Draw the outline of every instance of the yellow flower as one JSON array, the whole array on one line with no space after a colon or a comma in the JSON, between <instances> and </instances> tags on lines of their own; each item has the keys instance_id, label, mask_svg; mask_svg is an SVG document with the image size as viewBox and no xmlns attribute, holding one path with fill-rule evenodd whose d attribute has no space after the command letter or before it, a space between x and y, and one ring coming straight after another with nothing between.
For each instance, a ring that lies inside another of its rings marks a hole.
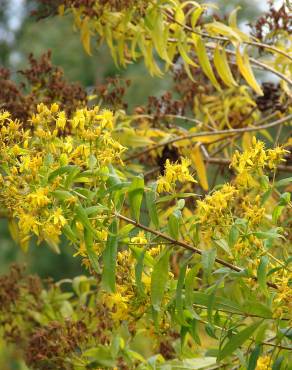
<instances>
[{"instance_id":1,"label":"yellow flower","mask_svg":"<svg viewBox=\"0 0 292 370\"><path fill-rule=\"evenodd\" d=\"M270 370L272 369L270 365L271 361L271 358L268 356L262 356L258 358L256 366L256 370Z\"/></svg>"},{"instance_id":2,"label":"yellow flower","mask_svg":"<svg viewBox=\"0 0 292 370\"><path fill-rule=\"evenodd\" d=\"M222 220L222 216L228 209L231 203L238 191L235 187L227 183L223 185L221 189L216 191L212 194L207 196L204 200L197 200L197 214L201 223L205 223L206 222L210 223L215 222Z\"/></svg>"},{"instance_id":3,"label":"yellow flower","mask_svg":"<svg viewBox=\"0 0 292 370\"><path fill-rule=\"evenodd\" d=\"M107 128L111 130L113 129L113 121L114 119L113 114L110 110L104 109L101 113L101 114L95 116L95 118L100 120L101 127L103 128Z\"/></svg>"},{"instance_id":4,"label":"yellow flower","mask_svg":"<svg viewBox=\"0 0 292 370\"><path fill-rule=\"evenodd\" d=\"M63 212L61 208L57 208L53 213L52 216L54 225L64 226L67 222L63 215Z\"/></svg>"},{"instance_id":5,"label":"yellow flower","mask_svg":"<svg viewBox=\"0 0 292 370\"><path fill-rule=\"evenodd\" d=\"M280 147L277 147L273 149L269 149L267 152L268 161L268 165L270 169L274 169L278 166L277 165L284 161L286 160L282 158L284 157L284 156L290 152L286 150L285 149Z\"/></svg>"},{"instance_id":6,"label":"yellow flower","mask_svg":"<svg viewBox=\"0 0 292 370\"><path fill-rule=\"evenodd\" d=\"M145 238L145 234L144 231L139 231L139 233L134 237L133 237L130 239L131 243L132 243L138 246L140 245L144 245L148 243L146 236Z\"/></svg>"},{"instance_id":7,"label":"yellow flower","mask_svg":"<svg viewBox=\"0 0 292 370\"><path fill-rule=\"evenodd\" d=\"M58 113L58 117L56 121L56 127L59 128L64 129L66 124L66 115L64 111L62 111Z\"/></svg>"},{"instance_id":8,"label":"yellow flower","mask_svg":"<svg viewBox=\"0 0 292 370\"><path fill-rule=\"evenodd\" d=\"M51 202L49 198L47 197L48 191L48 189L46 188L39 188L34 192L30 194L27 196L28 202L30 202L33 208L42 207L43 207L47 205Z\"/></svg>"},{"instance_id":9,"label":"yellow flower","mask_svg":"<svg viewBox=\"0 0 292 370\"><path fill-rule=\"evenodd\" d=\"M115 292L117 293L105 294L104 299L104 301L107 307L112 311L111 314L113 320L116 321L123 320L127 319L127 318L129 311L128 306L128 302L129 298L123 295L119 292Z\"/></svg>"},{"instance_id":10,"label":"yellow flower","mask_svg":"<svg viewBox=\"0 0 292 370\"><path fill-rule=\"evenodd\" d=\"M191 161L185 158L181 158L181 163L175 162L177 163L171 163L167 158L165 165L165 172L164 176L160 176L157 181L157 192L160 193L164 191L169 192L174 191L177 180L182 183L187 182L197 182L190 173L188 168L191 164Z\"/></svg>"},{"instance_id":11,"label":"yellow flower","mask_svg":"<svg viewBox=\"0 0 292 370\"><path fill-rule=\"evenodd\" d=\"M20 213L18 217L19 218L19 222L18 225L21 233L25 235L28 235L31 231L35 233L37 235L39 235L39 225L42 225L37 220L35 217L28 213Z\"/></svg>"}]
</instances>

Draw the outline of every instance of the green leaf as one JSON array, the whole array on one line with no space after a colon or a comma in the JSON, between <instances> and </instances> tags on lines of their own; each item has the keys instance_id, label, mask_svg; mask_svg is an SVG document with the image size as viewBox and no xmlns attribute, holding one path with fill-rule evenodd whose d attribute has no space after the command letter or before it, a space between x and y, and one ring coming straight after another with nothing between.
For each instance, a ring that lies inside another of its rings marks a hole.
<instances>
[{"instance_id":1,"label":"green leaf","mask_svg":"<svg viewBox=\"0 0 292 370\"><path fill-rule=\"evenodd\" d=\"M199 321L196 319L192 319L190 324L189 331L189 332L195 341L198 345L201 345L201 341L199 335Z\"/></svg>"},{"instance_id":2,"label":"green leaf","mask_svg":"<svg viewBox=\"0 0 292 370\"><path fill-rule=\"evenodd\" d=\"M279 356L273 364L272 369L273 370L280 370L281 368L282 363L284 359L284 356L280 356L280 358Z\"/></svg>"},{"instance_id":3,"label":"green leaf","mask_svg":"<svg viewBox=\"0 0 292 370\"><path fill-rule=\"evenodd\" d=\"M288 178L282 179L276 182L275 185L277 187L285 186L290 184L292 181L292 177L290 177Z\"/></svg>"},{"instance_id":4,"label":"green leaf","mask_svg":"<svg viewBox=\"0 0 292 370\"><path fill-rule=\"evenodd\" d=\"M116 259L118 243L118 238L117 234L118 230L118 223L117 219L114 219L111 224L109 228L109 233L105 249L103 255L103 262L102 283L104 288L109 292L115 292L115 279L116 263Z\"/></svg>"},{"instance_id":5,"label":"green leaf","mask_svg":"<svg viewBox=\"0 0 292 370\"><path fill-rule=\"evenodd\" d=\"M81 222L84 227L94 235L95 233L95 231L91 224L85 209L83 208L81 204L77 205L75 207L76 218Z\"/></svg>"},{"instance_id":6,"label":"green leaf","mask_svg":"<svg viewBox=\"0 0 292 370\"><path fill-rule=\"evenodd\" d=\"M66 165L68 166L63 166L50 173L48 180L49 182L53 181L56 177L66 173L66 174L70 175L70 174L74 173L75 175L80 172L80 170L77 166L73 165Z\"/></svg>"},{"instance_id":7,"label":"green leaf","mask_svg":"<svg viewBox=\"0 0 292 370\"><path fill-rule=\"evenodd\" d=\"M261 351L261 347L258 345L256 345L250 356L248 364L247 370L254 370L256 369L257 361L259 357Z\"/></svg>"},{"instance_id":8,"label":"green leaf","mask_svg":"<svg viewBox=\"0 0 292 370\"><path fill-rule=\"evenodd\" d=\"M283 192L285 193L281 194L279 201L279 205L281 206L285 206L289 204L287 203L289 203L291 198L291 194L287 192Z\"/></svg>"},{"instance_id":9,"label":"green leaf","mask_svg":"<svg viewBox=\"0 0 292 370\"><path fill-rule=\"evenodd\" d=\"M169 268L169 261L170 251L166 249L163 251L155 265L151 277L151 302L153 307L155 311L160 311L161 302L163 298L167 283L169 274L168 272Z\"/></svg>"},{"instance_id":10,"label":"green leaf","mask_svg":"<svg viewBox=\"0 0 292 370\"><path fill-rule=\"evenodd\" d=\"M77 242L77 237L75 233L73 231L70 225L69 224L65 224L62 229L62 230L64 234L69 240L73 242Z\"/></svg>"},{"instance_id":11,"label":"green leaf","mask_svg":"<svg viewBox=\"0 0 292 370\"><path fill-rule=\"evenodd\" d=\"M212 249L208 250L204 250L202 253L202 264L205 276L206 276L208 280L210 276L213 268L216 257L216 249Z\"/></svg>"},{"instance_id":12,"label":"green leaf","mask_svg":"<svg viewBox=\"0 0 292 370\"><path fill-rule=\"evenodd\" d=\"M56 190L52 192L52 195L57 199L61 201L65 201L69 199L72 199L73 195L73 194L68 191Z\"/></svg>"},{"instance_id":13,"label":"green leaf","mask_svg":"<svg viewBox=\"0 0 292 370\"><path fill-rule=\"evenodd\" d=\"M179 236L179 221L181 217L181 213L179 211L175 211L174 213L169 216L168 223L168 231L171 237L177 240L178 240Z\"/></svg>"},{"instance_id":14,"label":"green leaf","mask_svg":"<svg viewBox=\"0 0 292 370\"><path fill-rule=\"evenodd\" d=\"M233 353L236 349L240 347L245 341L249 339L262 322L263 321L259 321L246 328L240 332L232 336L219 353L218 356L218 361L222 360Z\"/></svg>"},{"instance_id":15,"label":"green leaf","mask_svg":"<svg viewBox=\"0 0 292 370\"><path fill-rule=\"evenodd\" d=\"M258 283L263 292L267 295L268 294L266 282L267 280L267 268L269 261L268 256L262 256L257 270L257 277Z\"/></svg>"},{"instance_id":16,"label":"green leaf","mask_svg":"<svg viewBox=\"0 0 292 370\"><path fill-rule=\"evenodd\" d=\"M278 233L279 229L280 228L276 228L268 231L261 231L252 233L258 238L261 239L269 239L284 238L283 235L282 235Z\"/></svg>"},{"instance_id":17,"label":"green leaf","mask_svg":"<svg viewBox=\"0 0 292 370\"><path fill-rule=\"evenodd\" d=\"M231 249L232 248L233 248L239 237L239 231L236 225L232 225L232 227L231 227L228 239L228 243Z\"/></svg>"},{"instance_id":18,"label":"green leaf","mask_svg":"<svg viewBox=\"0 0 292 370\"><path fill-rule=\"evenodd\" d=\"M186 274L185 281L185 305L188 310L192 313L192 315L198 319L200 319L200 318L195 312L193 308L194 300L194 289L196 282L196 277L201 266L201 264L197 264L196 266L192 267L190 271Z\"/></svg>"},{"instance_id":19,"label":"green leaf","mask_svg":"<svg viewBox=\"0 0 292 370\"><path fill-rule=\"evenodd\" d=\"M155 205L156 196L155 189L153 189L152 186L150 190L146 192L146 204L148 211L150 219L153 224L156 228L159 228L159 221L156 204Z\"/></svg>"},{"instance_id":20,"label":"green leaf","mask_svg":"<svg viewBox=\"0 0 292 370\"><path fill-rule=\"evenodd\" d=\"M211 338L218 339L215 332L214 328L211 324L207 323L205 326L205 330L206 332Z\"/></svg>"},{"instance_id":21,"label":"green leaf","mask_svg":"<svg viewBox=\"0 0 292 370\"><path fill-rule=\"evenodd\" d=\"M145 254L147 250L148 249L143 249L142 253L137 257L137 263L135 267L135 278L138 292L140 295L144 295L144 291L142 282L143 264Z\"/></svg>"},{"instance_id":22,"label":"green leaf","mask_svg":"<svg viewBox=\"0 0 292 370\"><path fill-rule=\"evenodd\" d=\"M214 238L214 241L216 244L217 245L224 250L227 254L232 255L231 251L228 244L225 239L221 239L215 240Z\"/></svg>"},{"instance_id":23,"label":"green leaf","mask_svg":"<svg viewBox=\"0 0 292 370\"><path fill-rule=\"evenodd\" d=\"M144 179L140 177L135 177L132 182L129 188L129 194L128 192L129 198L130 208L132 216L136 221L139 221L140 214L140 210L144 191Z\"/></svg>"},{"instance_id":24,"label":"green leaf","mask_svg":"<svg viewBox=\"0 0 292 370\"><path fill-rule=\"evenodd\" d=\"M85 229L84 232L84 236L86 249L88 257L93 268L97 273L100 273L99 259L96 253L93 249L93 235L91 231L87 229Z\"/></svg>"},{"instance_id":25,"label":"green leaf","mask_svg":"<svg viewBox=\"0 0 292 370\"><path fill-rule=\"evenodd\" d=\"M177 283L176 294L176 306L178 317L178 319L184 321L183 318L183 298L182 293L183 295L183 289L185 277L186 275L187 263L185 263L181 266L180 270Z\"/></svg>"},{"instance_id":26,"label":"green leaf","mask_svg":"<svg viewBox=\"0 0 292 370\"><path fill-rule=\"evenodd\" d=\"M274 210L273 209L272 217L273 223L275 223L276 224L278 220L281 215L284 208L286 207L282 206L278 206L280 205L276 206Z\"/></svg>"}]
</instances>

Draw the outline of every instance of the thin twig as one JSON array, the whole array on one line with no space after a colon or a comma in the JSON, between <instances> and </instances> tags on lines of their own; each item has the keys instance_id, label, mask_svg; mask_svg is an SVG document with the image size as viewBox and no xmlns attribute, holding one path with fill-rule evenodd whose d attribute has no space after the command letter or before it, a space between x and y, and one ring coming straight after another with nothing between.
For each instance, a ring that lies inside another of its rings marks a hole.
<instances>
[{"instance_id":1,"label":"thin twig","mask_svg":"<svg viewBox=\"0 0 292 370\"><path fill-rule=\"evenodd\" d=\"M264 125L251 127L241 128L236 129L222 130L201 132L189 134L185 136L177 136L165 142L159 143L148 148L140 152L134 154L126 158L123 162L127 162L131 160L139 157L142 155L147 154L153 150L156 150L162 147L181 141L194 138L210 136L223 135L227 135L239 133L252 132L266 129L277 126L283 123L292 119L292 114L287 116L280 119Z\"/></svg>"},{"instance_id":2,"label":"thin twig","mask_svg":"<svg viewBox=\"0 0 292 370\"><path fill-rule=\"evenodd\" d=\"M170 14L163 12L167 17L168 19L184 28L186 30L199 36L220 41L229 42L231 41L227 37L210 35L208 33L202 32L195 30L189 26L181 23L173 18ZM288 54L281 50L273 46L266 44L254 41L248 41L242 40L241 43L244 44L258 47L259 48L267 49L275 52L284 56L292 61L292 57Z\"/></svg>"},{"instance_id":3,"label":"thin twig","mask_svg":"<svg viewBox=\"0 0 292 370\"><path fill-rule=\"evenodd\" d=\"M275 318L271 317L264 317L254 314L252 314L244 312L236 312L223 309L216 309L216 311L217 311L234 315L237 315L247 317L252 317L259 318L267 320L275 320ZM208 307L203 305L198 304L194 304L195 307L203 309L208 309ZM281 320L285 321L289 321L289 319L287 318L282 318Z\"/></svg>"},{"instance_id":4,"label":"thin twig","mask_svg":"<svg viewBox=\"0 0 292 370\"><path fill-rule=\"evenodd\" d=\"M147 226L143 225L136 221L118 213L115 213L116 217L127 222L128 223L148 232L164 239L172 243L173 244L180 246L196 254L202 255L203 251L202 250L192 246L187 243L186 242L174 239L166 234L151 228ZM234 271L238 272L242 272L244 270L243 269L224 260L216 257L215 260L219 264L229 268ZM278 289L278 287L275 283L267 282L267 285L272 288ZM257 280L257 278L255 277L251 277L255 280Z\"/></svg>"}]
</instances>

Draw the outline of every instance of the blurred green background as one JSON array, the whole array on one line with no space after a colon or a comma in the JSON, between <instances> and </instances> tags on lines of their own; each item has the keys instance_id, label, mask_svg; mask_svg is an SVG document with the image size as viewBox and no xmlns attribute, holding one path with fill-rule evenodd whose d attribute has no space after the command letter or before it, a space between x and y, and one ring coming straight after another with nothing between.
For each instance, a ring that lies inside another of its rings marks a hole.
<instances>
[{"instance_id":1,"label":"blurred green background","mask_svg":"<svg viewBox=\"0 0 292 370\"><path fill-rule=\"evenodd\" d=\"M0 0L0 65L9 68L13 71L12 78L19 79L16 71L27 66L27 55L32 52L36 57L51 48L53 63L63 68L68 79L72 81L78 81L86 87L90 87L105 80L109 76L119 75L131 80L132 84L127 94L127 99L130 111L133 106L146 103L149 95L159 96L166 90L170 83L170 79L151 78L145 69L143 63L132 64L125 70L118 70L113 63L107 48L103 46L90 57L83 50L78 33L73 33L72 20L68 17L61 18L53 17L36 22L30 15L31 10L36 6L33 0ZM25 255L10 238L6 220L0 218L0 272L4 273L12 261L21 261L26 263L30 272L36 273L45 278L50 276L55 279L68 278L84 272L79 259L72 257L71 247L65 243L61 249L61 255L56 255L45 245L36 246L32 245ZM218 13L228 13L237 6L241 6L242 9L239 14L240 24L244 30L248 30L247 23L252 22L267 6L266 1L238 0L216 0L208 2L218 5Z\"/></svg>"}]
</instances>

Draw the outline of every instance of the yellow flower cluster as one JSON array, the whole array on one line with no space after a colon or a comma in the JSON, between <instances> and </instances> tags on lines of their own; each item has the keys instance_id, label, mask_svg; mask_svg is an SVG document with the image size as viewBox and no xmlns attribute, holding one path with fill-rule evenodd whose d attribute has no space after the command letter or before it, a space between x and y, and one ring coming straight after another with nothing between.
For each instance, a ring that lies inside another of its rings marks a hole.
<instances>
[{"instance_id":1,"label":"yellow flower cluster","mask_svg":"<svg viewBox=\"0 0 292 370\"><path fill-rule=\"evenodd\" d=\"M165 172L164 176L160 176L157 181L157 193L168 192L172 192L175 190L176 182L178 181L182 183L187 182L197 182L190 173L188 168L191 164L191 161L185 158L181 158L181 163L175 162L177 163L171 163L168 158L165 164Z\"/></svg>"},{"instance_id":2,"label":"yellow flower cluster","mask_svg":"<svg viewBox=\"0 0 292 370\"><path fill-rule=\"evenodd\" d=\"M106 166L112 163L122 164L121 155L125 148L112 138L111 134L114 127L114 118L112 112L106 110L100 111L98 107L91 109L86 108L77 110L71 117L66 117L66 113L60 110L58 104L54 103L49 107L43 104L37 105L37 111L30 120L30 129L24 130L22 124L18 121L13 121L8 112L1 112L0 117L0 207L8 211L9 218L18 221L13 227L14 237L25 250L32 234L36 235L39 243L45 241L53 247L57 249L63 228L68 225L68 220L73 221L74 206L87 200L84 192L89 193L106 180L108 171ZM76 221L74 234L78 236L80 248L77 254L85 255L83 232ZM73 177L83 171L89 176L80 176L76 185ZM83 184L81 190L76 192L79 183ZM90 176L89 171L95 171L95 176ZM105 240L104 235L101 235L101 240ZM93 226L97 220L92 220Z\"/></svg>"},{"instance_id":3,"label":"yellow flower cluster","mask_svg":"<svg viewBox=\"0 0 292 370\"><path fill-rule=\"evenodd\" d=\"M270 356L260 356L257 361L256 368L256 370L270 370L273 368L269 365L271 364L271 360Z\"/></svg>"},{"instance_id":4,"label":"yellow flower cluster","mask_svg":"<svg viewBox=\"0 0 292 370\"><path fill-rule=\"evenodd\" d=\"M276 282L278 286L277 293L274 300L275 309L274 310L274 316L278 318L282 318L284 315L287 319L287 316L291 321L292 319L292 273L290 272L284 271L283 274L276 279Z\"/></svg>"},{"instance_id":5,"label":"yellow flower cluster","mask_svg":"<svg viewBox=\"0 0 292 370\"><path fill-rule=\"evenodd\" d=\"M129 320L131 312L134 312L135 298L135 288L133 284L135 280L134 269L134 261L131 252L127 250L125 250L118 253L117 260L117 276L116 293L103 293L103 299L104 303L108 308L111 312L112 319L117 323L123 320Z\"/></svg>"},{"instance_id":6,"label":"yellow flower cluster","mask_svg":"<svg viewBox=\"0 0 292 370\"><path fill-rule=\"evenodd\" d=\"M248 187L257 185L257 181L254 177L255 174L262 175L262 171L265 167L269 167L271 169L275 169L278 164L285 160L283 158L288 151L278 146L277 148L265 150L265 145L262 141L257 141L255 137L253 137L252 142L253 147L249 150L242 153L236 151L232 159L231 166L233 168L237 171L238 175L237 174L236 180L237 184L244 187Z\"/></svg>"},{"instance_id":7,"label":"yellow flower cluster","mask_svg":"<svg viewBox=\"0 0 292 370\"><path fill-rule=\"evenodd\" d=\"M238 190L233 186L229 184L224 184L222 188L216 191L212 194L207 196L204 200L197 200L197 209L196 213L199 219L199 222L203 224L208 223L217 224L223 222L221 221L227 217L230 213L229 208L236 195L238 194Z\"/></svg>"}]
</instances>

